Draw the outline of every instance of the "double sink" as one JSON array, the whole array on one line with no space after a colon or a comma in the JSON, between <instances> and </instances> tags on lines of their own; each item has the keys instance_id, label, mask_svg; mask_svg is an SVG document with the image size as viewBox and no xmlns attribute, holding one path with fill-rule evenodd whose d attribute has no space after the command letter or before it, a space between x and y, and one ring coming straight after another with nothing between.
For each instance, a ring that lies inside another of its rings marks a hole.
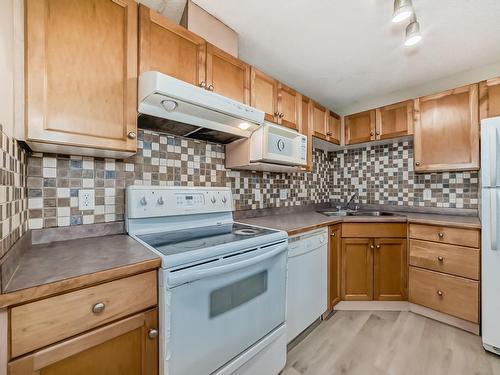
<instances>
[{"instance_id":1,"label":"double sink","mask_svg":"<svg viewBox=\"0 0 500 375\"><path fill-rule=\"evenodd\" d=\"M396 216L402 216L392 212L378 211L351 210L339 210L335 211L316 211L326 216L333 217L354 216L361 217L365 216L366 217L373 217Z\"/></svg>"}]
</instances>

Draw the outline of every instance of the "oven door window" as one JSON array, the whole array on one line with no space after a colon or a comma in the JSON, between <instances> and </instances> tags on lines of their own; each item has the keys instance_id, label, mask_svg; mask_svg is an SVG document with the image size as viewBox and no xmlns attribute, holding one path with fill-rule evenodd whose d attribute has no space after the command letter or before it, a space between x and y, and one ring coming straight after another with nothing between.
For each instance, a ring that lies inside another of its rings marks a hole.
<instances>
[{"instance_id":1,"label":"oven door window","mask_svg":"<svg viewBox=\"0 0 500 375\"><path fill-rule=\"evenodd\" d=\"M247 302L264 293L267 289L267 269L254 275L250 276L218 289L214 291L210 294L210 318L213 318L237 307Z\"/></svg>"}]
</instances>

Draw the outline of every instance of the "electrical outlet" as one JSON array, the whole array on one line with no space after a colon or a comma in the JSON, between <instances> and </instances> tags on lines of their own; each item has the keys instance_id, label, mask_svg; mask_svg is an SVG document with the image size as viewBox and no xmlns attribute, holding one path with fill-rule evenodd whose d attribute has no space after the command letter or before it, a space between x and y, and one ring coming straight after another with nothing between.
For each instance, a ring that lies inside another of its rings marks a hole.
<instances>
[{"instance_id":1,"label":"electrical outlet","mask_svg":"<svg viewBox=\"0 0 500 375\"><path fill-rule=\"evenodd\" d=\"M287 199L288 197L288 191L289 193L288 189L280 189L280 199L283 200Z\"/></svg>"},{"instance_id":2,"label":"electrical outlet","mask_svg":"<svg viewBox=\"0 0 500 375\"><path fill-rule=\"evenodd\" d=\"M90 189L81 189L78 191L79 205L79 210L91 210L95 208L95 191Z\"/></svg>"}]
</instances>

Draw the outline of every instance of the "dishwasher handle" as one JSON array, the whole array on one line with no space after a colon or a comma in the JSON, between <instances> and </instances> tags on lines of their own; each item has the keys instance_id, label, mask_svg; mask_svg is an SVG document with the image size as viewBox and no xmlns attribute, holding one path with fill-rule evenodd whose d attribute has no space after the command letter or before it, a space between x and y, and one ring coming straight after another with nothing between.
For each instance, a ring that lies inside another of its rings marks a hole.
<instances>
[{"instance_id":1,"label":"dishwasher handle","mask_svg":"<svg viewBox=\"0 0 500 375\"><path fill-rule=\"evenodd\" d=\"M172 287L197 280L213 276L215 276L231 272L257 264L275 256L287 250L288 246L285 241L278 246L260 255L237 262L209 268L184 270L177 273L172 273L168 275L168 285Z\"/></svg>"}]
</instances>

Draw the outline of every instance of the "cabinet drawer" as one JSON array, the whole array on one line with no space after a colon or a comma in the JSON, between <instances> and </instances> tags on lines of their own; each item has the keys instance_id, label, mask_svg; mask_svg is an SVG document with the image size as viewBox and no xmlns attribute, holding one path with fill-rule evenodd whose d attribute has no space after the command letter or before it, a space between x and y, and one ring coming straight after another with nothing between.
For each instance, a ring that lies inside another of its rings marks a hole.
<instances>
[{"instance_id":1,"label":"cabinet drawer","mask_svg":"<svg viewBox=\"0 0 500 375\"><path fill-rule=\"evenodd\" d=\"M11 356L15 357L106 323L151 307L157 305L157 291L156 270L146 273L45 299L12 308L11 313ZM100 312L93 307L100 303L104 304L104 309Z\"/></svg>"},{"instance_id":2,"label":"cabinet drawer","mask_svg":"<svg viewBox=\"0 0 500 375\"><path fill-rule=\"evenodd\" d=\"M342 237L357 238L378 238L407 237L407 227L406 223L342 223Z\"/></svg>"},{"instance_id":3,"label":"cabinet drawer","mask_svg":"<svg viewBox=\"0 0 500 375\"><path fill-rule=\"evenodd\" d=\"M469 278L479 280L480 249L459 246L411 239L410 242L410 264L416 266L432 270Z\"/></svg>"},{"instance_id":4,"label":"cabinet drawer","mask_svg":"<svg viewBox=\"0 0 500 375\"><path fill-rule=\"evenodd\" d=\"M410 224L410 238L418 239L437 242L479 248L480 244L480 235L478 230L474 229L469 229L455 228L439 226L418 224Z\"/></svg>"},{"instance_id":5,"label":"cabinet drawer","mask_svg":"<svg viewBox=\"0 0 500 375\"><path fill-rule=\"evenodd\" d=\"M410 302L425 306L430 308L456 317L476 323L479 323L479 282L458 277L420 269L414 267L410 267L409 280L409 298Z\"/></svg>"}]
</instances>

